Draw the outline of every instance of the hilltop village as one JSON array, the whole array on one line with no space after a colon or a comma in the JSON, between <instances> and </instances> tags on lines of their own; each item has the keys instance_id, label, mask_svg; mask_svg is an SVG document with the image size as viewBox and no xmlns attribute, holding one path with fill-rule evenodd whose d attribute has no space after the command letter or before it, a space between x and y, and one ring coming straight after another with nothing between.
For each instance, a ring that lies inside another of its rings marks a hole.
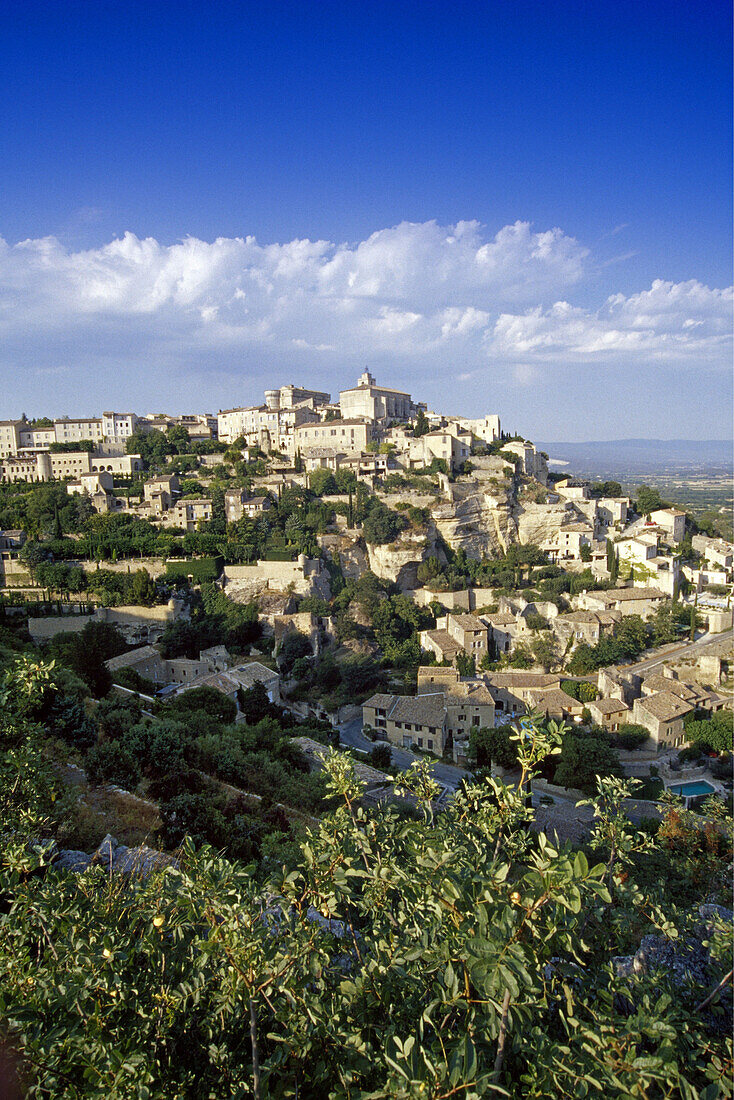
<instances>
[{"instance_id":1,"label":"hilltop village","mask_svg":"<svg viewBox=\"0 0 734 1100\"><path fill-rule=\"evenodd\" d=\"M97 418L22 419L0 423L2 495L0 580L6 622L26 618L29 638L43 648L98 622L118 632L123 650L106 660L116 688L167 699L197 687L212 687L236 705L242 690L264 684L268 698L301 719L363 725L371 735L403 750L422 751L464 767L476 764L479 731L495 729L528 710L637 746L640 761L688 745L687 724L730 706L724 645L702 645L731 630L732 547L642 485L634 501L614 482L593 484L549 473L548 456L519 435L503 432L498 414L469 418L430 411L409 394L382 386L367 371L333 403L330 394L290 385L266 391L263 405L181 416L106 412ZM250 618L251 645L237 644L203 626L202 583L207 601Z\"/></svg>"},{"instance_id":2,"label":"hilltop village","mask_svg":"<svg viewBox=\"0 0 734 1100\"><path fill-rule=\"evenodd\" d=\"M732 573L734 549L712 522L696 521L650 488L555 475L549 457L491 413L473 419L434 411L364 374L338 397L290 385L266 391L263 405L182 416L105 412L99 418L23 418L0 423L0 806L5 838L0 870L13 911L0 922L5 1005L19 1074L41 1078L49 1095L64 1095L83 1070L96 1095L356 1095L343 1074L376 1096L480 1096L502 1078L520 1095L578 1094L580 1066L595 1092L636 1095L719 1095L732 1016L729 993L732 764ZM416 1026L429 1038L433 1062L417 1065L410 1053ZM386 1011L401 1045L381 1040Z\"/></svg>"}]
</instances>

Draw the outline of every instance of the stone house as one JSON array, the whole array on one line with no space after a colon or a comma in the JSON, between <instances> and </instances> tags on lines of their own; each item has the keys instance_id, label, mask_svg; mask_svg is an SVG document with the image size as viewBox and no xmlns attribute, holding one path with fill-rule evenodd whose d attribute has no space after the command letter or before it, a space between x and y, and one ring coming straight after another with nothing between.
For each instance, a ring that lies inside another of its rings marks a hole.
<instances>
[{"instance_id":1,"label":"stone house","mask_svg":"<svg viewBox=\"0 0 734 1100\"><path fill-rule=\"evenodd\" d=\"M668 691L662 691L654 694L636 699L633 706L632 721L641 725L648 730L653 746L659 749L680 748L686 741L683 719L694 710L694 706Z\"/></svg>"},{"instance_id":2,"label":"stone house","mask_svg":"<svg viewBox=\"0 0 734 1100\"><path fill-rule=\"evenodd\" d=\"M554 482L553 487L555 491L562 499L571 500L586 500L590 499L590 494L588 485L572 478L563 478Z\"/></svg>"},{"instance_id":3,"label":"stone house","mask_svg":"<svg viewBox=\"0 0 734 1100\"><path fill-rule=\"evenodd\" d=\"M211 518L212 512L212 503L210 498L187 498L175 502L161 518L162 525L166 527L180 528L186 531L195 531L200 521L208 522Z\"/></svg>"},{"instance_id":4,"label":"stone house","mask_svg":"<svg viewBox=\"0 0 734 1100\"><path fill-rule=\"evenodd\" d=\"M19 554L26 540L26 535L23 530L16 529L0 530L0 586L21 586L30 583L30 573L27 565L19 559Z\"/></svg>"},{"instance_id":5,"label":"stone house","mask_svg":"<svg viewBox=\"0 0 734 1100\"><path fill-rule=\"evenodd\" d=\"M528 441L512 441L504 444L502 449L518 456L520 460L518 467L519 472L524 476L534 478L542 484L547 484L548 474L547 460L542 452L537 451L534 445Z\"/></svg>"},{"instance_id":6,"label":"stone house","mask_svg":"<svg viewBox=\"0 0 734 1100\"><path fill-rule=\"evenodd\" d=\"M695 551L703 556L710 565L725 571L730 571L734 565L734 546L721 539L716 539L703 535L693 535L692 540L692 546Z\"/></svg>"},{"instance_id":7,"label":"stone house","mask_svg":"<svg viewBox=\"0 0 734 1100\"><path fill-rule=\"evenodd\" d=\"M406 449L398 453L398 459L409 469L419 469L429 466L434 459L445 462L449 471L455 471L471 454L471 433L463 433L460 429L435 429L420 437L406 439Z\"/></svg>"},{"instance_id":8,"label":"stone house","mask_svg":"<svg viewBox=\"0 0 734 1100\"><path fill-rule=\"evenodd\" d=\"M178 694L201 687L211 687L237 703L240 690L248 691L257 683L263 683L269 702L279 704L281 700L280 689L280 677L278 673L256 661L239 665L220 672L215 672L200 676L178 687L174 694Z\"/></svg>"},{"instance_id":9,"label":"stone house","mask_svg":"<svg viewBox=\"0 0 734 1100\"><path fill-rule=\"evenodd\" d=\"M591 716L592 723L614 733L627 722L630 709L624 701L618 698L602 698L597 700L590 701L585 704Z\"/></svg>"},{"instance_id":10,"label":"stone house","mask_svg":"<svg viewBox=\"0 0 734 1100\"><path fill-rule=\"evenodd\" d=\"M619 611L589 611L580 610L559 615L551 624L552 629L562 644L566 645L572 638L575 644L584 643L592 646L597 644L602 637L613 635L616 625L623 618Z\"/></svg>"},{"instance_id":11,"label":"stone house","mask_svg":"<svg viewBox=\"0 0 734 1100\"><path fill-rule=\"evenodd\" d=\"M367 419L350 418L346 419L303 424L295 428L294 439L296 449L302 452L309 448L314 447L335 452L363 452L372 441L373 431L371 423Z\"/></svg>"},{"instance_id":12,"label":"stone house","mask_svg":"<svg viewBox=\"0 0 734 1100\"><path fill-rule=\"evenodd\" d=\"M364 725L376 729L384 739L399 747L427 749L439 755L443 753L447 735L447 715L443 692L429 695L412 697L396 695L376 694L369 698L362 707Z\"/></svg>"},{"instance_id":13,"label":"stone house","mask_svg":"<svg viewBox=\"0 0 734 1100\"><path fill-rule=\"evenodd\" d=\"M377 730L389 742L400 747L426 749L440 756L451 742L454 760L465 761L471 728L494 727L494 698L483 683L458 681L451 685L451 691L430 691L430 685L425 685L415 697L379 694L371 697L363 705L363 723Z\"/></svg>"},{"instance_id":14,"label":"stone house","mask_svg":"<svg viewBox=\"0 0 734 1100\"><path fill-rule=\"evenodd\" d=\"M657 588L639 587L641 588L621 588L598 591L582 592L576 599L579 608L583 610L601 611L614 610L619 611L623 615L639 615L644 619L649 619L660 605L668 598L665 592Z\"/></svg>"},{"instance_id":15,"label":"stone house","mask_svg":"<svg viewBox=\"0 0 734 1100\"><path fill-rule=\"evenodd\" d=\"M665 665L662 674L655 673L644 678L641 685L641 693L643 698L662 692L674 694L683 701L691 704L696 710L702 710L712 713L723 708L725 701L724 697L718 695L699 684L681 680Z\"/></svg>"},{"instance_id":16,"label":"stone house","mask_svg":"<svg viewBox=\"0 0 734 1100\"><path fill-rule=\"evenodd\" d=\"M580 721L585 704L576 700L559 687L529 692L533 711L538 711L551 719Z\"/></svg>"},{"instance_id":17,"label":"stone house","mask_svg":"<svg viewBox=\"0 0 734 1100\"><path fill-rule=\"evenodd\" d=\"M474 656L478 667L481 658L487 653L488 643L488 627L481 619L469 614L451 613L436 620L436 630L421 631L419 636L421 647L428 651L434 653L439 661L446 659L454 662L459 653L463 652L468 656Z\"/></svg>"},{"instance_id":18,"label":"stone house","mask_svg":"<svg viewBox=\"0 0 734 1100\"><path fill-rule=\"evenodd\" d=\"M261 515L272 507L272 502L268 496L249 496L245 490L237 489L229 489L224 492L225 515L228 522L234 522L244 517L252 519Z\"/></svg>"},{"instance_id":19,"label":"stone house","mask_svg":"<svg viewBox=\"0 0 734 1100\"><path fill-rule=\"evenodd\" d=\"M596 503L595 521L600 538L606 537L609 528L616 527L622 528L626 523L631 500L625 496L619 498L597 498Z\"/></svg>"},{"instance_id":20,"label":"stone house","mask_svg":"<svg viewBox=\"0 0 734 1100\"><path fill-rule=\"evenodd\" d=\"M682 511L672 508L663 508L655 511L651 513L651 519L656 524L666 533L667 540L677 545L684 537L685 533L686 513Z\"/></svg>"},{"instance_id":21,"label":"stone house","mask_svg":"<svg viewBox=\"0 0 734 1100\"><path fill-rule=\"evenodd\" d=\"M143 486L143 500L148 503L152 513L160 515L171 507L180 492L180 483L177 475L160 475L146 481Z\"/></svg>"},{"instance_id":22,"label":"stone house","mask_svg":"<svg viewBox=\"0 0 734 1100\"><path fill-rule=\"evenodd\" d=\"M593 541L593 525L585 521L584 522L572 523L562 526L555 531L541 544L541 548L547 553L551 561L582 561L582 548L591 549Z\"/></svg>"},{"instance_id":23,"label":"stone house","mask_svg":"<svg viewBox=\"0 0 734 1100\"><path fill-rule=\"evenodd\" d=\"M483 678L495 701L495 714L501 716L503 721L514 717L519 714L525 714L528 706L532 708L538 695L554 689L560 689L561 675L530 672L516 670L508 671L486 673Z\"/></svg>"}]
</instances>

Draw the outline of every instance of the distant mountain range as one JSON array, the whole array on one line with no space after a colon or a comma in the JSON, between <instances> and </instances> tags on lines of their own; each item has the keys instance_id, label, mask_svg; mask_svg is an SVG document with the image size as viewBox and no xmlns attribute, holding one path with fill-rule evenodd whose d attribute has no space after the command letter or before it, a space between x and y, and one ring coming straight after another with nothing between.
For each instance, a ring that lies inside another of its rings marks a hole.
<instances>
[{"instance_id":1,"label":"distant mountain range","mask_svg":"<svg viewBox=\"0 0 734 1100\"><path fill-rule=\"evenodd\" d=\"M726 474L732 470L733 454L733 440L691 440L621 439L617 440L577 442L534 442L537 447L549 455L551 469L568 469L578 474L621 478L626 474L645 475L661 475Z\"/></svg>"}]
</instances>

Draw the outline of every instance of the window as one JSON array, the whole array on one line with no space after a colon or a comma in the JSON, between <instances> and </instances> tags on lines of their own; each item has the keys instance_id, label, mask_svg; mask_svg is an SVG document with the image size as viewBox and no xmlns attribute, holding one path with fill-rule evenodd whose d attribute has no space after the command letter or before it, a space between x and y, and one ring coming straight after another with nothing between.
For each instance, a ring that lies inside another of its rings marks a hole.
<instances>
[{"instance_id":1,"label":"window","mask_svg":"<svg viewBox=\"0 0 734 1100\"><path fill-rule=\"evenodd\" d=\"M418 747L421 748L423 747L423 738L421 737L420 736L417 740L418 744Z\"/></svg>"},{"instance_id":2,"label":"window","mask_svg":"<svg viewBox=\"0 0 734 1100\"><path fill-rule=\"evenodd\" d=\"M405 730L411 730L412 728L411 724L407 723L405 723Z\"/></svg>"},{"instance_id":3,"label":"window","mask_svg":"<svg viewBox=\"0 0 734 1100\"><path fill-rule=\"evenodd\" d=\"M402 722L395 721L397 722L393 723L395 724L396 729L402 729Z\"/></svg>"},{"instance_id":4,"label":"window","mask_svg":"<svg viewBox=\"0 0 734 1100\"><path fill-rule=\"evenodd\" d=\"M480 724L480 716L475 714L472 718L472 726L477 726L477 728Z\"/></svg>"},{"instance_id":5,"label":"window","mask_svg":"<svg viewBox=\"0 0 734 1100\"><path fill-rule=\"evenodd\" d=\"M427 748L432 751L433 749L433 742L430 738L427 741Z\"/></svg>"}]
</instances>

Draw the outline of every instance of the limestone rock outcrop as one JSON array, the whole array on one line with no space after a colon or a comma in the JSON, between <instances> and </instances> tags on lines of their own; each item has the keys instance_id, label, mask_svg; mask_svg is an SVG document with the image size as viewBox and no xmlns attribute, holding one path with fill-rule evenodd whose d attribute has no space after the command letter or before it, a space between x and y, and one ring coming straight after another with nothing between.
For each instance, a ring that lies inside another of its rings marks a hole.
<instances>
[{"instance_id":1,"label":"limestone rock outcrop","mask_svg":"<svg viewBox=\"0 0 734 1100\"><path fill-rule=\"evenodd\" d=\"M516 506L514 513L516 524L518 541L523 545L532 544L539 546L547 540L552 539L562 527L573 521L576 517L573 509L564 502L545 504L527 502Z\"/></svg>"}]
</instances>

